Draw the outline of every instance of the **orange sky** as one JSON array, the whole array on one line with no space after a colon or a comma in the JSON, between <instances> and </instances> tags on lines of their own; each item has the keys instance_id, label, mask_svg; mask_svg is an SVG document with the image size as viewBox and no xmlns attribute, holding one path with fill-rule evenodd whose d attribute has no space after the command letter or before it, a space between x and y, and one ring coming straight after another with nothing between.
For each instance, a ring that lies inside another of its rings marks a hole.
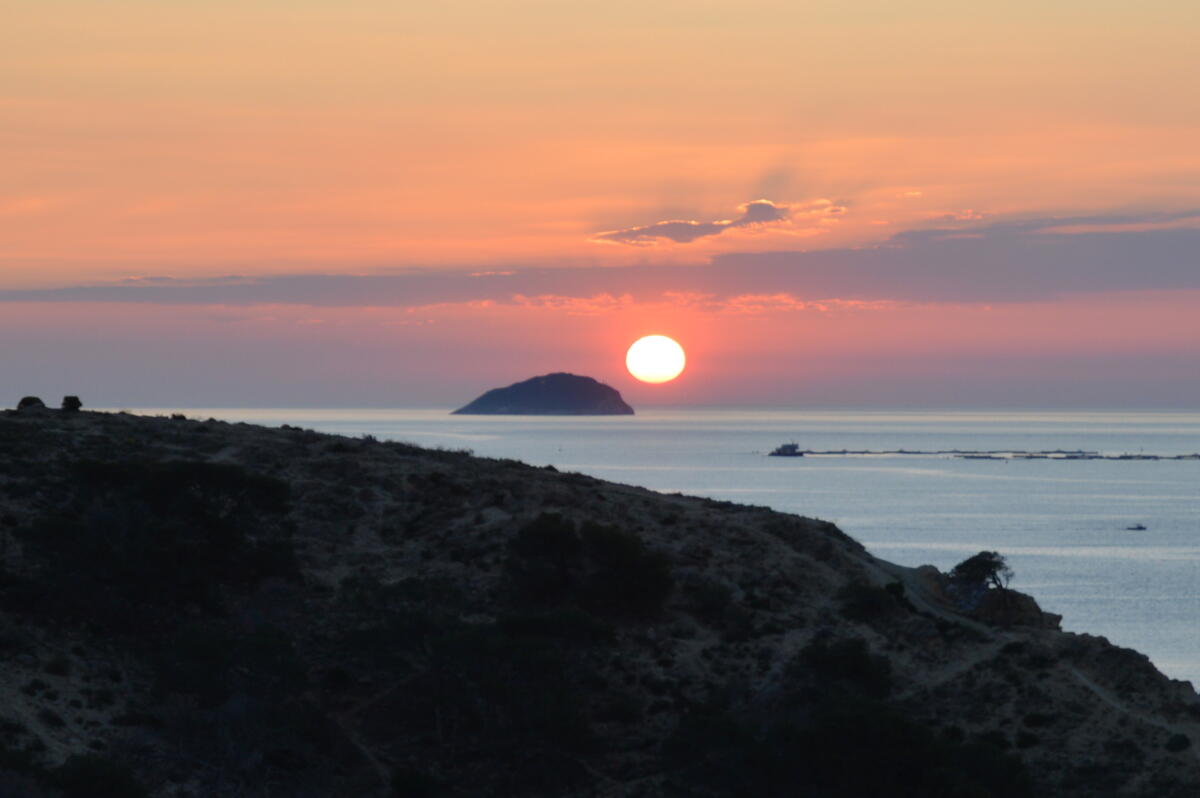
<instances>
[{"instance_id":1,"label":"orange sky","mask_svg":"<svg viewBox=\"0 0 1200 798\"><path fill-rule=\"evenodd\" d=\"M1021 220L1071 219L1061 235L1200 226L1200 107L1193 90L1200 82L1200 5L1181 1L1115 2L794 2L455 0L420 4L378 0L47 0L5 3L0 41L0 291L105 284L130 278L389 273L409 267L467 270L706 264L722 254L902 246L908 231L944 229L972 234ZM1176 316L1195 297L1176 282L1151 280L1122 294L1046 291L994 322L979 322L986 291L968 308L931 295L879 310L819 310L813 301L901 301L866 289L847 297L806 293L802 283L777 288L800 302L739 316L655 296L593 313L598 328L576 314L593 292L535 311L500 294L471 304L449 299L440 313L471 332L525 329L530 349L519 368L560 368L591 360L598 335L618 362L627 338L653 331L692 335L698 350L750 352L721 365L764 387L781 357L802 364L844 356L867 379L869 352L936 353L952 340L960 352L1020 360L1032 337L1080 353L1195 352L1200 326ZM96 318L102 338L121 326L113 306L26 302L14 293L0 311L51 328L68 312ZM647 397L733 401L737 392L699 377L716 362L693 356L694 381ZM455 349L446 334L396 344L428 349L428 376L463 385L443 358ZM686 242L653 234L667 220L730 224ZM133 313L143 340L174 326L171 303ZM1113 339L1104 320L1115 306L1148 322ZM747 201L774 202L779 219L738 224ZM335 312L368 327L378 311L360 303ZM196 306L197 337L221 339ZM292 299L285 317L304 317L306 302ZM207 308L211 318L240 311L220 302ZM741 398L769 399L767 386ZM263 372L247 364L240 379ZM266 326L251 335L273 340Z\"/></svg>"}]
</instances>

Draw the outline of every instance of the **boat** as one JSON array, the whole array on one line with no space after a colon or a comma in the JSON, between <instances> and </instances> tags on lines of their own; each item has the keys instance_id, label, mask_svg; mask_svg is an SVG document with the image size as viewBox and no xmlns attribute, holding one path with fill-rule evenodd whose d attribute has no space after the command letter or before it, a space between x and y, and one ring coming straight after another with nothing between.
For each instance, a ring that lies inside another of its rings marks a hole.
<instances>
[{"instance_id":1,"label":"boat","mask_svg":"<svg viewBox=\"0 0 1200 798\"><path fill-rule=\"evenodd\" d=\"M781 445L769 453L769 456L792 457L804 457L804 452L800 451L798 443L786 443Z\"/></svg>"},{"instance_id":2,"label":"boat","mask_svg":"<svg viewBox=\"0 0 1200 798\"><path fill-rule=\"evenodd\" d=\"M1140 523L1138 523L1126 527L1126 531L1143 531L1148 530L1146 526Z\"/></svg>"}]
</instances>

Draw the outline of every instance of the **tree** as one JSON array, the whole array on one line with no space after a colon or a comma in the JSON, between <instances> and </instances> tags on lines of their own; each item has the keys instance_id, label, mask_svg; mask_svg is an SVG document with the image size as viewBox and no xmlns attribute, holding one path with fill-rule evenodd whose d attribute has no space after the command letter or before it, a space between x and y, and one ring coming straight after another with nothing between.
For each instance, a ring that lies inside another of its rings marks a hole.
<instances>
[{"instance_id":1,"label":"tree","mask_svg":"<svg viewBox=\"0 0 1200 798\"><path fill-rule=\"evenodd\" d=\"M950 572L951 580L963 586L991 586L1002 590L1006 589L1014 574L1003 556L993 551L982 551L957 564Z\"/></svg>"}]
</instances>

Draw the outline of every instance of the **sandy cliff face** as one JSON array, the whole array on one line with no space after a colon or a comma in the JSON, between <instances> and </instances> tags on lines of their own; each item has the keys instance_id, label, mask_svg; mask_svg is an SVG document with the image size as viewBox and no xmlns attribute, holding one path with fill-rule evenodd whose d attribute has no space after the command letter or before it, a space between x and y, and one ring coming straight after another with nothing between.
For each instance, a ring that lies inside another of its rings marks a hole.
<instances>
[{"instance_id":1,"label":"sandy cliff face","mask_svg":"<svg viewBox=\"0 0 1200 798\"><path fill-rule=\"evenodd\" d=\"M30 794L83 795L102 782L155 795L761 795L1195 795L1200 788L1200 701L1190 686L1159 675L1143 656L1090 636L1065 633L1027 597L993 598L964 615L948 597L940 574L879 561L829 523L755 508L649 491L516 463L297 430L121 415L51 413L34 417L0 416L0 651L1 784L18 784Z\"/></svg>"}]
</instances>

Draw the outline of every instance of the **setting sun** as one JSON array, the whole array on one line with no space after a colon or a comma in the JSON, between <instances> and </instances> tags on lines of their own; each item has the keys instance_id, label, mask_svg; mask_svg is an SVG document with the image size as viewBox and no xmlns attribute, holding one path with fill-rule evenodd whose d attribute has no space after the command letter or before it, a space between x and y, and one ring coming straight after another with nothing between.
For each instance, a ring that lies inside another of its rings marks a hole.
<instances>
[{"instance_id":1,"label":"setting sun","mask_svg":"<svg viewBox=\"0 0 1200 798\"><path fill-rule=\"evenodd\" d=\"M663 383L675 379L683 371L686 361L684 350L675 340L663 335L652 335L639 338L629 349L626 356L626 364L630 374L639 380L649 383Z\"/></svg>"}]
</instances>

